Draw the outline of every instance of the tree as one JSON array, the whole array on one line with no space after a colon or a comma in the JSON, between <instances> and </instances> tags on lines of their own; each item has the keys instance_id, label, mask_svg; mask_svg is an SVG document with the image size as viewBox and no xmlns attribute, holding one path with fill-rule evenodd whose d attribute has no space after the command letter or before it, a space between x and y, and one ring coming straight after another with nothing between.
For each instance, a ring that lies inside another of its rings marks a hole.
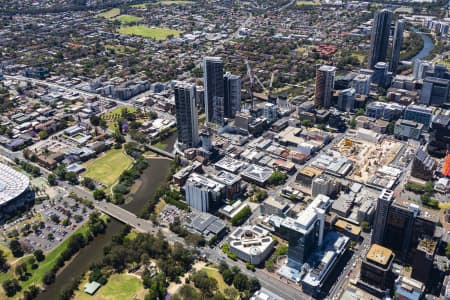
<instances>
[{"instance_id":1,"label":"tree","mask_svg":"<svg viewBox=\"0 0 450 300\"><path fill-rule=\"evenodd\" d=\"M241 292L247 290L249 285L247 276L241 273L236 273L233 280L233 286Z\"/></svg>"},{"instance_id":2,"label":"tree","mask_svg":"<svg viewBox=\"0 0 450 300\"><path fill-rule=\"evenodd\" d=\"M234 276L233 272L229 269L225 269L227 270L223 271L222 276L226 284L231 285L233 282Z\"/></svg>"},{"instance_id":3,"label":"tree","mask_svg":"<svg viewBox=\"0 0 450 300\"><path fill-rule=\"evenodd\" d=\"M246 206L240 211L230 220L233 226L238 226L243 224L251 214L252 213L250 207L248 206Z\"/></svg>"},{"instance_id":4,"label":"tree","mask_svg":"<svg viewBox=\"0 0 450 300\"><path fill-rule=\"evenodd\" d=\"M428 193L432 193L434 190L434 185L432 181L427 181L424 188L424 191Z\"/></svg>"},{"instance_id":5,"label":"tree","mask_svg":"<svg viewBox=\"0 0 450 300\"><path fill-rule=\"evenodd\" d=\"M101 189L98 189L93 192L93 196L95 200L101 200L105 198L106 196L106 195L105 191Z\"/></svg>"},{"instance_id":6,"label":"tree","mask_svg":"<svg viewBox=\"0 0 450 300\"><path fill-rule=\"evenodd\" d=\"M100 119L100 117L96 115L92 115L90 118L90 121L93 126L99 126L100 124L101 117Z\"/></svg>"},{"instance_id":7,"label":"tree","mask_svg":"<svg viewBox=\"0 0 450 300\"><path fill-rule=\"evenodd\" d=\"M447 258L450 258L450 243L447 243L445 251L445 256L446 254Z\"/></svg>"},{"instance_id":8,"label":"tree","mask_svg":"<svg viewBox=\"0 0 450 300\"><path fill-rule=\"evenodd\" d=\"M99 213L97 212L92 212L89 217L88 226L91 232L94 236L97 236L99 234L104 233L106 229L106 225L104 220L102 219L101 218Z\"/></svg>"},{"instance_id":9,"label":"tree","mask_svg":"<svg viewBox=\"0 0 450 300\"><path fill-rule=\"evenodd\" d=\"M0 249L0 270L4 272L5 271L8 269L7 259L5 254L3 250Z\"/></svg>"},{"instance_id":10,"label":"tree","mask_svg":"<svg viewBox=\"0 0 450 300\"><path fill-rule=\"evenodd\" d=\"M386 129L386 133L389 135L393 135L394 133L395 123L393 122L389 122L389 123Z\"/></svg>"},{"instance_id":11,"label":"tree","mask_svg":"<svg viewBox=\"0 0 450 300\"><path fill-rule=\"evenodd\" d=\"M164 273L158 273L157 275L152 278L148 275L144 275L143 280L144 286L149 289L149 293L148 294L145 298L147 300L155 300L164 299L165 296L167 292L166 286L167 286L166 282L166 278Z\"/></svg>"},{"instance_id":12,"label":"tree","mask_svg":"<svg viewBox=\"0 0 450 300\"><path fill-rule=\"evenodd\" d=\"M50 173L47 178L47 180L50 186L55 186L57 184L56 175L52 173Z\"/></svg>"},{"instance_id":13,"label":"tree","mask_svg":"<svg viewBox=\"0 0 450 300\"><path fill-rule=\"evenodd\" d=\"M42 250L38 249L34 251L33 254L37 261L40 262L44 260L45 258L45 256Z\"/></svg>"},{"instance_id":14,"label":"tree","mask_svg":"<svg viewBox=\"0 0 450 300\"><path fill-rule=\"evenodd\" d=\"M44 130L43 130L38 133L40 134L38 134L41 140L46 139L48 136L48 132Z\"/></svg>"},{"instance_id":15,"label":"tree","mask_svg":"<svg viewBox=\"0 0 450 300\"><path fill-rule=\"evenodd\" d=\"M278 185L282 184L286 180L287 176L281 172L276 170L275 170L270 177L268 181L270 185Z\"/></svg>"},{"instance_id":16,"label":"tree","mask_svg":"<svg viewBox=\"0 0 450 300\"><path fill-rule=\"evenodd\" d=\"M353 116L349 124L350 128L354 129L356 126L356 118L357 117Z\"/></svg>"},{"instance_id":17,"label":"tree","mask_svg":"<svg viewBox=\"0 0 450 300\"><path fill-rule=\"evenodd\" d=\"M55 279L55 273L53 271L50 271L46 272L43 278L43 283L47 285L49 285L53 283Z\"/></svg>"},{"instance_id":18,"label":"tree","mask_svg":"<svg viewBox=\"0 0 450 300\"><path fill-rule=\"evenodd\" d=\"M65 175L65 179L70 183L74 185L78 184L78 175L74 172L67 172Z\"/></svg>"},{"instance_id":19,"label":"tree","mask_svg":"<svg viewBox=\"0 0 450 300\"><path fill-rule=\"evenodd\" d=\"M59 179L64 180L67 172L66 167L64 165L61 165L57 166L55 170L55 174L57 175Z\"/></svg>"},{"instance_id":20,"label":"tree","mask_svg":"<svg viewBox=\"0 0 450 300\"><path fill-rule=\"evenodd\" d=\"M95 185L93 180L92 179L88 177L84 177L83 181L82 182L83 186L87 187L88 189L93 190L95 189Z\"/></svg>"},{"instance_id":21,"label":"tree","mask_svg":"<svg viewBox=\"0 0 450 300\"><path fill-rule=\"evenodd\" d=\"M28 290L24 291L24 300L31 300L36 298L40 291L40 290L37 286L33 285L29 287Z\"/></svg>"},{"instance_id":22,"label":"tree","mask_svg":"<svg viewBox=\"0 0 450 300\"><path fill-rule=\"evenodd\" d=\"M50 216L50 220L55 223L60 223L60 218L57 214L53 214Z\"/></svg>"},{"instance_id":23,"label":"tree","mask_svg":"<svg viewBox=\"0 0 450 300\"><path fill-rule=\"evenodd\" d=\"M27 272L27 266L26 262L25 262L18 264L15 269L15 273L19 278L20 280L24 280L26 279L25 276Z\"/></svg>"},{"instance_id":24,"label":"tree","mask_svg":"<svg viewBox=\"0 0 450 300\"><path fill-rule=\"evenodd\" d=\"M249 279L248 284L248 288L251 294L252 294L259 290L261 287L259 280L255 277L253 277Z\"/></svg>"},{"instance_id":25,"label":"tree","mask_svg":"<svg viewBox=\"0 0 450 300\"><path fill-rule=\"evenodd\" d=\"M9 280L5 280L2 285L4 290L5 290L7 296L10 297L14 296L17 292L21 290L20 284L19 283L17 279L11 279Z\"/></svg>"},{"instance_id":26,"label":"tree","mask_svg":"<svg viewBox=\"0 0 450 300\"><path fill-rule=\"evenodd\" d=\"M11 251L14 257L21 257L25 254L24 253L22 246L18 240L12 240L9 245Z\"/></svg>"},{"instance_id":27,"label":"tree","mask_svg":"<svg viewBox=\"0 0 450 300\"><path fill-rule=\"evenodd\" d=\"M218 284L216 279L208 277L207 273L204 271L198 271L193 274L192 279L194 283L195 287L197 287L202 293L204 295L207 297L212 297L217 289L218 289Z\"/></svg>"},{"instance_id":28,"label":"tree","mask_svg":"<svg viewBox=\"0 0 450 300\"><path fill-rule=\"evenodd\" d=\"M370 231L370 226L369 222L365 221L362 221L361 223L361 227L363 231L368 232Z\"/></svg>"}]
</instances>

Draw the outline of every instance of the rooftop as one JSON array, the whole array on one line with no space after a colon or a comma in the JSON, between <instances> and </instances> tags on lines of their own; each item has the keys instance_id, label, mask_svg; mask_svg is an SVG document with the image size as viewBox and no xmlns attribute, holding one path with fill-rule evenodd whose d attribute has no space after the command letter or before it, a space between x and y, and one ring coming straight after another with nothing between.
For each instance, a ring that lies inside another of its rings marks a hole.
<instances>
[{"instance_id":1,"label":"rooftop","mask_svg":"<svg viewBox=\"0 0 450 300\"><path fill-rule=\"evenodd\" d=\"M366 256L367 260L377 263L381 265L386 266L389 262L393 256L393 252L389 249L377 244L373 244L369 250Z\"/></svg>"},{"instance_id":2,"label":"rooftop","mask_svg":"<svg viewBox=\"0 0 450 300\"><path fill-rule=\"evenodd\" d=\"M10 167L5 164L0 163L0 205L4 204L14 199L20 195L28 188L29 184L29 178L25 175L16 171Z\"/></svg>"}]
</instances>

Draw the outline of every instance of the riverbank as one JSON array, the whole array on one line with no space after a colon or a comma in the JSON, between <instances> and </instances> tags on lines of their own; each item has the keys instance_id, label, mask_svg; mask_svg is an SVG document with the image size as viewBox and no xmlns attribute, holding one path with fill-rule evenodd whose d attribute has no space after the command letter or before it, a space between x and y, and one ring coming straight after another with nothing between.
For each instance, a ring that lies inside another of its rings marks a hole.
<instances>
[{"instance_id":1,"label":"riverbank","mask_svg":"<svg viewBox=\"0 0 450 300\"><path fill-rule=\"evenodd\" d=\"M46 291L42 293L36 298L37 300L58 299L59 293L70 285L73 278L79 277L87 271L93 263L100 262L103 258L103 247L109 245L114 235L122 231L125 225L113 219L111 219L106 230L105 234L97 236L93 241L84 248L80 250L78 254L57 276L54 284L48 286ZM145 207L148 200L152 198L159 186L166 181L167 175L169 171L171 161L167 159L162 159L158 157L148 158L149 166L143 173L139 180L139 183L133 188L132 200L120 206L135 214L139 215ZM165 142L170 150L173 146L176 136L172 136Z\"/></svg>"}]
</instances>

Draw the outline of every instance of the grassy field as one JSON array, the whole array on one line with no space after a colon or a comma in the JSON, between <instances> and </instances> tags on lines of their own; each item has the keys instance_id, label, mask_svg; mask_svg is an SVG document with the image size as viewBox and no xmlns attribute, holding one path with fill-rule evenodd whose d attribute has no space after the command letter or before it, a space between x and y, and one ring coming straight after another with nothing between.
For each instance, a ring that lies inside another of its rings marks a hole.
<instances>
[{"instance_id":1,"label":"grassy field","mask_svg":"<svg viewBox=\"0 0 450 300\"><path fill-rule=\"evenodd\" d=\"M149 3L142 3L140 4L136 4L130 5L131 8L144 9L145 9L148 4L149 6Z\"/></svg>"},{"instance_id":2,"label":"grassy field","mask_svg":"<svg viewBox=\"0 0 450 300\"><path fill-rule=\"evenodd\" d=\"M50 271L55 265L57 260L60 255L67 247L68 243L68 239L65 239L60 245L48 253L46 255L45 260L39 263L39 267L33 271L29 266L28 271L32 275L25 281L20 282L22 288L22 292L32 285L42 285L42 280L46 272ZM0 282L3 282L4 280L13 278L14 266L20 263L28 260L32 255L28 255L23 257L16 261L14 265L12 265L7 273L0 273ZM81 233L85 235L88 231L88 227L86 223L73 233ZM0 299L6 299L3 289L0 289ZM12 299L20 299L21 293L15 295Z\"/></svg>"},{"instance_id":3,"label":"grassy field","mask_svg":"<svg viewBox=\"0 0 450 300\"><path fill-rule=\"evenodd\" d=\"M321 4L319 0L314 0L316 1L296 1L296 6L319 6Z\"/></svg>"},{"instance_id":4,"label":"grassy field","mask_svg":"<svg viewBox=\"0 0 450 300\"><path fill-rule=\"evenodd\" d=\"M108 186L110 186L116 182L124 170L126 170L132 163L132 159L126 155L122 149L112 149L103 154L97 158L86 163L84 165L87 171L82 174L82 176L91 178L100 182Z\"/></svg>"},{"instance_id":5,"label":"grassy field","mask_svg":"<svg viewBox=\"0 0 450 300\"><path fill-rule=\"evenodd\" d=\"M208 277L211 277L216 279L218 283L218 287L220 292L223 293L225 289L230 287L224 281L221 274L219 272L216 268L206 267L201 270L204 271L207 273Z\"/></svg>"},{"instance_id":6,"label":"grassy field","mask_svg":"<svg viewBox=\"0 0 450 300\"><path fill-rule=\"evenodd\" d=\"M164 1L160 1L153 3L149 3L135 4L130 6L133 8L144 9L149 5L166 5L185 4L190 4L194 3L193 1L175 0L162 0Z\"/></svg>"},{"instance_id":7,"label":"grassy field","mask_svg":"<svg viewBox=\"0 0 450 300\"><path fill-rule=\"evenodd\" d=\"M151 38L157 40L163 40L167 39L170 35L177 37L180 35L181 31L165 28L149 27L142 25L136 25L134 26L121 26L117 31L118 33L126 35L131 35L140 36L146 38Z\"/></svg>"},{"instance_id":8,"label":"grassy field","mask_svg":"<svg viewBox=\"0 0 450 300\"><path fill-rule=\"evenodd\" d=\"M444 209L449 209L450 207L450 203L448 202L439 202L439 208Z\"/></svg>"},{"instance_id":9,"label":"grassy field","mask_svg":"<svg viewBox=\"0 0 450 300\"><path fill-rule=\"evenodd\" d=\"M113 19L118 21L122 24L128 24L141 22L144 18L140 17L138 17L131 15L121 15Z\"/></svg>"},{"instance_id":10,"label":"grassy field","mask_svg":"<svg viewBox=\"0 0 450 300\"><path fill-rule=\"evenodd\" d=\"M97 17L102 17L107 19L111 19L120 15L120 11L121 12L119 8L114 8L99 14L98 13Z\"/></svg>"},{"instance_id":11,"label":"grassy field","mask_svg":"<svg viewBox=\"0 0 450 300\"><path fill-rule=\"evenodd\" d=\"M125 274L114 274L110 276L107 284L99 289L93 297L83 292L83 288L87 280L82 281L80 285L80 289L75 293L74 300L111 300L134 299L144 299L146 292L140 279L134 276Z\"/></svg>"}]
</instances>

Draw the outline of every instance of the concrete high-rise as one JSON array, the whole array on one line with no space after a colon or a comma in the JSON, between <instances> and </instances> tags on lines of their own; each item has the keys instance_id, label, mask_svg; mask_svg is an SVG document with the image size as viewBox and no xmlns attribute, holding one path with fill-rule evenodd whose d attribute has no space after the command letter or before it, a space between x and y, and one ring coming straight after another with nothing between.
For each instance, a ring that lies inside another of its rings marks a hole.
<instances>
[{"instance_id":1,"label":"concrete high-rise","mask_svg":"<svg viewBox=\"0 0 450 300\"><path fill-rule=\"evenodd\" d=\"M196 105L196 88L194 84L183 82L177 82L174 87L177 125L178 137L178 142L186 147L197 147L199 139L198 134L198 117Z\"/></svg>"},{"instance_id":2,"label":"concrete high-rise","mask_svg":"<svg viewBox=\"0 0 450 300\"><path fill-rule=\"evenodd\" d=\"M400 59L400 53L403 40L404 22L401 20L397 20L394 32L392 49L391 60L389 67L389 70L393 73L394 77L397 72L398 66Z\"/></svg>"},{"instance_id":3,"label":"concrete high-rise","mask_svg":"<svg viewBox=\"0 0 450 300\"><path fill-rule=\"evenodd\" d=\"M280 225L280 233L289 242L288 253L288 264L290 267L298 270L311 256L318 247L322 246L324 234L325 222L325 216L331 206L331 201L329 197L319 194L310 204L305 210L300 213L297 219L293 219L289 217L283 219Z\"/></svg>"},{"instance_id":4,"label":"concrete high-rise","mask_svg":"<svg viewBox=\"0 0 450 300\"><path fill-rule=\"evenodd\" d=\"M431 62L418 60L415 60L414 63L413 70L413 74L415 79L423 79L425 76L427 72L427 71L432 69L432 65Z\"/></svg>"},{"instance_id":5,"label":"concrete high-rise","mask_svg":"<svg viewBox=\"0 0 450 300\"><path fill-rule=\"evenodd\" d=\"M450 80L434 77L426 77L423 79L423 83L420 98L418 103L428 105L432 105L439 106L443 104L448 101L449 92L450 86Z\"/></svg>"},{"instance_id":6,"label":"concrete high-rise","mask_svg":"<svg viewBox=\"0 0 450 300\"><path fill-rule=\"evenodd\" d=\"M394 198L393 190L384 189L379 196L377 202L377 207L375 215L374 223L373 224L374 228L372 238L372 243L383 244L386 221L390 206Z\"/></svg>"},{"instance_id":7,"label":"concrete high-rise","mask_svg":"<svg viewBox=\"0 0 450 300\"><path fill-rule=\"evenodd\" d=\"M351 85L355 90L356 94L363 95L369 95L370 91L371 77L371 75L363 74L358 74L353 80Z\"/></svg>"},{"instance_id":8,"label":"concrete high-rise","mask_svg":"<svg viewBox=\"0 0 450 300\"><path fill-rule=\"evenodd\" d=\"M234 118L236 113L240 111L241 107L241 78L228 72L224 75L223 81L224 79L224 113L225 117Z\"/></svg>"},{"instance_id":9,"label":"concrete high-rise","mask_svg":"<svg viewBox=\"0 0 450 300\"><path fill-rule=\"evenodd\" d=\"M354 88L348 88L350 89L340 90L338 94L338 108L340 111L344 111L349 112L354 108L355 97L356 91Z\"/></svg>"},{"instance_id":10,"label":"concrete high-rise","mask_svg":"<svg viewBox=\"0 0 450 300\"><path fill-rule=\"evenodd\" d=\"M222 202L225 198L225 186L222 184L202 175L196 173L192 173L188 178L183 188L184 188L186 197L186 202L190 207L203 212L207 212L216 209L222 205Z\"/></svg>"},{"instance_id":11,"label":"concrete high-rise","mask_svg":"<svg viewBox=\"0 0 450 300\"><path fill-rule=\"evenodd\" d=\"M335 77L336 67L327 65L317 66L316 73L314 103L317 108L319 106L327 108L331 106L331 101L334 84Z\"/></svg>"},{"instance_id":12,"label":"concrete high-rise","mask_svg":"<svg viewBox=\"0 0 450 300\"><path fill-rule=\"evenodd\" d=\"M217 57L204 57L203 61L204 83L205 110L206 116L207 121L213 123L220 125L224 124L225 111L224 90L224 64L221 58Z\"/></svg>"},{"instance_id":13,"label":"concrete high-rise","mask_svg":"<svg viewBox=\"0 0 450 300\"><path fill-rule=\"evenodd\" d=\"M437 224L439 221L439 214L419 206L415 203L404 199L393 199L393 193L389 190L384 190L378 199L376 213L374 223L374 229L372 237L372 242L386 247L392 250L399 259L406 262L410 262L414 254L414 250L422 237L440 238L435 236Z\"/></svg>"},{"instance_id":14,"label":"concrete high-rise","mask_svg":"<svg viewBox=\"0 0 450 300\"><path fill-rule=\"evenodd\" d=\"M368 67L371 69L374 67L377 62L385 62L386 60L388 46L390 33L390 27L392 22L393 12L387 9L383 9L376 12L374 18L371 35L371 43L369 53Z\"/></svg>"}]
</instances>

